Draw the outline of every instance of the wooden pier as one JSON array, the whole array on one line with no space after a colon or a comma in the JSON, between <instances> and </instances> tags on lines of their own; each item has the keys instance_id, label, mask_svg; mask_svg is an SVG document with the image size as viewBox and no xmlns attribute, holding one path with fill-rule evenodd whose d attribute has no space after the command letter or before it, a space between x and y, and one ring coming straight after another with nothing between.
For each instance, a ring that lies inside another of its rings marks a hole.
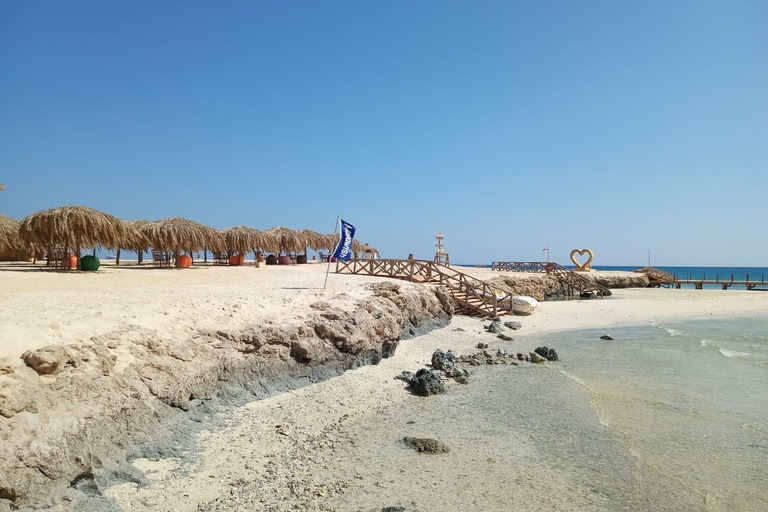
<instances>
[{"instance_id":1,"label":"wooden pier","mask_svg":"<svg viewBox=\"0 0 768 512\"><path fill-rule=\"evenodd\" d=\"M748 273L743 280L734 280L734 274L730 274L730 279L726 278L722 280L720 275L716 274L714 279L707 280L706 275L702 274L701 278L692 278L691 274L682 277L675 275L673 283L676 289L680 289L683 284L693 284L696 289L703 289L703 285L710 285L721 286L722 290L726 290L732 286L745 286L747 290L768 290L768 283L765 279L765 275L761 275L759 280L751 279Z\"/></svg>"},{"instance_id":2,"label":"wooden pier","mask_svg":"<svg viewBox=\"0 0 768 512\"><path fill-rule=\"evenodd\" d=\"M569 295L573 295L574 291L578 291L580 295L586 295L602 297L613 295L608 288L597 283L576 272L569 270L554 262L493 262L491 266L491 270L514 272L543 273L550 274L554 276L562 283L566 285Z\"/></svg>"}]
</instances>

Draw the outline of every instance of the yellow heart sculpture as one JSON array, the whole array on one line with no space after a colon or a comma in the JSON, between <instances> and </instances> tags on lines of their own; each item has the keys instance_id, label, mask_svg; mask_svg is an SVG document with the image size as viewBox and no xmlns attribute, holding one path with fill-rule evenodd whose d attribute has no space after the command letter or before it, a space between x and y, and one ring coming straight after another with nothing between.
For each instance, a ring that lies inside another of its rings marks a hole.
<instances>
[{"instance_id":1,"label":"yellow heart sculpture","mask_svg":"<svg viewBox=\"0 0 768 512\"><path fill-rule=\"evenodd\" d=\"M573 249L570 254L570 258L571 260L577 268L576 270L591 270L591 263L594 257L593 252L589 249ZM576 260L575 257L576 254L583 255L586 253L588 254L588 259L583 265Z\"/></svg>"}]
</instances>

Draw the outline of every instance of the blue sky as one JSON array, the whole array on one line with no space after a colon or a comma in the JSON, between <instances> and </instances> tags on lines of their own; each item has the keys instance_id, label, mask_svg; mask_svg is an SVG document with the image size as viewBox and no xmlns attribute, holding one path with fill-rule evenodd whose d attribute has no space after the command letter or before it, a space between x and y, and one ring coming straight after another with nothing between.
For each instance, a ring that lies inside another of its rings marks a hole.
<instances>
[{"instance_id":1,"label":"blue sky","mask_svg":"<svg viewBox=\"0 0 768 512\"><path fill-rule=\"evenodd\" d=\"M540 259L542 247L551 246L553 260L566 262L571 249L589 247L596 253L595 264L643 264L650 248L658 265L768 265L768 240L764 235L768 168L768 2L758 1L412 1L164 2L4 0L0 2L0 184L0 212L20 219L37 210L74 203L95 207L130 220L183 216L220 228L244 223L263 230L277 225L331 232L337 213L357 226L360 240L377 246L386 257L432 257L435 233L442 232L453 262L464 263Z\"/></svg>"}]
</instances>

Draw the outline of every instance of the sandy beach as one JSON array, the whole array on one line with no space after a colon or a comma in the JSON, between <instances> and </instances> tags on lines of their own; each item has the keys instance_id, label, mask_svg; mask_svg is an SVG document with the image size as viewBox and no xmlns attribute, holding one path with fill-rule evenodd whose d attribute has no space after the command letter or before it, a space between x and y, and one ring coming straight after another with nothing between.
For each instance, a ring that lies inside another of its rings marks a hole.
<instances>
[{"instance_id":1,"label":"sandy beach","mask_svg":"<svg viewBox=\"0 0 768 512\"><path fill-rule=\"evenodd\" d=\"M382 497L408 496L407 482L375 483L376 447L370 445L370 460L357 461L344 450L362 443L350 433L373 419L442 399L438 397L420 398L409 393L395 375L427 366L435 348L469 355L481 341L496 349L498 341L481 327L488 321L454 314L448 325L401 342L393 355L374 365L362 366L307 386L292 382L283 394L277 389L243 406L218 408L207 417L196 414L174 422L178 446L167 452L155 445L153 455L132 460L135 473L92 496L96 509L108 506L120 510L206 510L255 509L274 510L379 510ZM313 303L326 302L351 314L373 295L370 286L387 282L420 292L431 287L374 277L330 275L328 290L323 292L324 264L284 267L227 267L201 266L185 271L159 270L131 265L118 268L108 265L97 274L62 274L28 269L22 265L6 265L0 295L0 361L5 369L0 390L6 398L13 394L16 372L28 371L20 357L23 352L55 344L86 344L105 338L114 362L109 375L127 372L139 357L131 344L144 335L176 348L202 333L226 330L233 332L270 322L279 330L305 324ZM762 313L768 305L768 293L739 291L620 289L610 298L544 302L534 315L514 318L524 325L504 347L527 354L550 333L591 328L612 329L689 318L716 317ZM565 497L542 496L543 501L517 510L572 510L590 506L589 493L572 481L574 492ZM39 375L37 386L56 388L73 368L59 374ZM6 440L25 431L6 417L0 417ZM16 420L54 413L39 405L37 409L22 410L11 416ZM383 490L369 502L350 499L374 484ZM489 269L461 268L484 280L495 276ZM531 460L530 447L518 442L515 457ZM568 487L567 474L552 469L550 476ZM460 510L469 504L460 500L444 509ZM449 392L474 386L449 383ZM464 460L474 472L487 469ZM492 492L484 503L500 503ZM194 423L194 428L179 427L179 422ZM67 395L68 408L78 401ZM419 499L418 510L430 509ZM483 462L495 457L491 448ZM55 506L67 509L66 501Z\"/></svg>"}]
</instances>

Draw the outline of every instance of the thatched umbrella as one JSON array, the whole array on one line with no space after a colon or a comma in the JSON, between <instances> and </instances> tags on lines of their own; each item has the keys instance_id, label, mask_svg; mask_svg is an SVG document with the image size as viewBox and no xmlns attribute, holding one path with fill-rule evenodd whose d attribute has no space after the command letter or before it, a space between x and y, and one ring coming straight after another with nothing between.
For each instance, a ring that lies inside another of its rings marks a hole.
<instances>
[{"instance_id":1,"label":"thatched umbrella","mask_svg":"<svg viewBox=\"0 0 768 512\"><path fill-rule=\"evenodd\" d=\"M10 217L0 214L0 252L24 249L28 244L24 243L19 235L20 222Z\"/></svg>"},{"instance_id":2,"label":"thatched umbrella","mask_svg":"<svg viewBox=\"0 0 768 512\"><path fill-rule=\"evenodd\" d=\"M268 246L272 246L276 243L268 233L246 226L237 226L222 230L222 235L224 236L226 249L231 253L238 253L243 255L250 251L254 251L254 257L259 249L263 250Z\"/></svg>"},{"instance_id":3,"label":"thatched umbrella","mask_svg":"<svg viewBox=\"0 0 768 512\"><path fill-rule=\"evenodd\" d=\"M352 248L356 259L358 257L358 253L362 253L363 251L363 244L362 244L355 239L353 239L353 243Z\"/></svg>"},{"instance_id":4,"label":"thatched umbrella","mask_svg":"<svg viewBox=\"0 0 768 512\"><path fill-rule=\"evenodd\" d=\"M148 238L141 229L149 223L147 220L138 220L126 222L127 235L121 246L116 249L116 265L120 264L121 249L137 252L138 256L139 264L141 264L143 257L143 252L148 250L151 245Z\"/></svg>"},{"instance_id":5,"label":"thatched umbrella","mask_svg":"<svg viewBox=\"0 0 768 512\"><path fill-rule=\"evenodd\" d=\"M215 229L185 218L173 217L142 225L140 229L148 238L151 246L157 250L168 252L174 252L176 256L176 267L180 266L178 258L182 250L190 252L198 251L208 248L215 250L223 250L225 245L223 236Z\"/></svg>"},{"instance_id":6,"label":"thatched umbrella","mask_svg":"<svg viewBox=\"0 0 768 512\"><path fill-rule=\"evenodd\" d=\"M269 238L268 242L264 249L270 252L276 253L285 252L298 252L307 246L306 238L297 231L283 227L276 227L264 232Z\"/></svg>"},{"instance_id":7,"label":"thatched umbrella","mask_svg":"<svg viewBox=\"0 0 768 512\"><path fill-rule=\"evenodd\" d=\"M329 249L332 244L332 241L328 235L325 235L318 232L307 229L303 229L299 231L299 235L304 237L306 241L305 252L306 254L306 248L308 247L316 251L320 250Z\"/></svg>"},{"instance_id":8,"label":"thatched umbrella","mask_svg":"<svg viewBox=\"0 0 768 512\"><path fill-rule=\"evenodd\" d=\"M373 253L377 253L378 255L378 250L371 246L367 244L362 244L361 248L361 252L365 253L368 252Z\"/></svg>"},{"instance_id":9,"label":"thatched umbrella","mask_svg":"<svg viewBox=\"0 0 768 512\"><path fill-rule=\"evenodd\" d=\"M91 208L73 205L45 210L26 217L21 223L19 232L22 239L30 246L42 246L46 247L61 246L67 249L74 249L77 260L77 269L81 270L81 249L102 246L109 249L118 249L128 236L128 228L125 222L114 216Z\"/></svg>"}]
</instances>

